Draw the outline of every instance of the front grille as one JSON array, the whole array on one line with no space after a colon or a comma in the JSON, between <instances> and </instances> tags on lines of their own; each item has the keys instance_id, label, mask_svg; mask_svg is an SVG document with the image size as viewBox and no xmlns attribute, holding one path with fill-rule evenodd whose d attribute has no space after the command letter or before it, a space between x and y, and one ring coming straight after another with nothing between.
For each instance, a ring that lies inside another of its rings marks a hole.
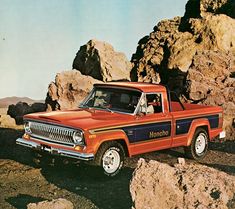
<instances>
[{"instance_id":1,"label":"front grille","mask_svg":"<svg viewBox=\"0 0 235 209\"><path fill-rule=\"evenodd\" d=\"M60 144L71 145L73 146L74 144L73 138L73 134L75 130L58 126L49 124L46 124L35 122L30 121L30 126L31 134L33 137L38 138L42 140Z\"/></svg>"}]
</instances>

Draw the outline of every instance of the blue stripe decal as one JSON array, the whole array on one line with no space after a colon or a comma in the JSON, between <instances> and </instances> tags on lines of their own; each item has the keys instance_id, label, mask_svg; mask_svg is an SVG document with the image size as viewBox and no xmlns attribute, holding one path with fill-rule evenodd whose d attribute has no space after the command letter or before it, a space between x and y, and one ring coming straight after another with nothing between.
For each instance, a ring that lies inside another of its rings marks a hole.
<instances>
[{"instance_id":1,"label":"blue stripe decal","mask_svg":"<svg viewBox=\"0 0 235 209\"><path fill-rule=\"evenodd\" d=\"M219 124L219 115L217 114L218 115L207 116L208 121L209 119L210 126L213 130L213 128L218 128Z\"/></svg>"},{"instance_id":2,"label":"blue stripe decal","mask_svg":"<svg viewBox=\"0 0 235 209\"><path fill-rule=\"evenodd\" d=\"M176 121L176 135L184 134L188 133L190 127L193 120L203 118L207 118L209 122L210 126L211 129L216 128L218 128L219 124L219 115L217 114L218 115L214 115L203 117L198 117L185 119L179 120Z\"/></svg>"},{"instance_id":3,"label":"blue stripe decal","mask_svg":"<svg viewBox=\"0 0 235 209\"><path fill-rule=\"evenodd\" d=\"M139 141L144 141L161 138L169 137L171 134L171 121L166 121L168 122L153 123L149 124L132 126L128 127L123 127L122 129L126 134L128 138L130 143L141 142Z\"/></svg>"}]
</instances>

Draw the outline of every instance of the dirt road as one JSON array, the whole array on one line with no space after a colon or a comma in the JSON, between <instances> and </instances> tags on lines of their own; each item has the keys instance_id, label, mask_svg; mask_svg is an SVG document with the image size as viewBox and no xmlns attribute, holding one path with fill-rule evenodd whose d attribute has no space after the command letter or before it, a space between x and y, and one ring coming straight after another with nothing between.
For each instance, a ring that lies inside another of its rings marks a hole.
<instances>
[{"instance_id":1,"label":"dirt road","mask_svg":"<svg viewBox=\"0 0 235 209\"><path fill-rule=\"evenodd\" d=\"M0 128L0 208L17 208L21 209L26 208L27 204L31 202L36 202L48 199L48 200L63 197L73 202L75 208L89 209L92 208L112 209L119 208L131 208L131 199L129 191L129 183L133 172L137 162L140 157L144 158L147 160L153 159L170 164L176 163L178 157L184 157L183 152L181 148L155 152L137 156L126 160L124 169L117 177L109 179L96 175L96 170L93 168L81 166L75 163L65 165L60 161L56 161L54 165L49 165L38 168L32 162L32 157L30 151L26 148L15 145L16 138L22 135L24 131L4 128ZM235 142L225 142L223 143L211 143L209 152L207 156L201 163L205 164L235 176ZM197 163L187 159L186 163Z\"/></svg>"}]
</instances>

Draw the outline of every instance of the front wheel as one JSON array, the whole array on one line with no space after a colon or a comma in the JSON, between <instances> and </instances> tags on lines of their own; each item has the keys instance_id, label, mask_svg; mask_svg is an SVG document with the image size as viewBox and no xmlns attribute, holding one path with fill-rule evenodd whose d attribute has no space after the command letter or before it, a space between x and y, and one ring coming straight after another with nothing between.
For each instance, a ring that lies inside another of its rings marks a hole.
<instances>
[{"instance_id":1,"label":"front wheel","mask_svg":"<svg viewBox=\"0 0 235 209\"><path fill-rule=\"evenodd\" d=\"M118 174L118 173L121 169L123 165L124 159L124 151L122 145L116 142L107 142L103 144L102 144L97 153L95 159L95 164L101 167L103 171L104 174L108 176L114 176Z\"/></svg>"},{"instance_id":2,"label":"front wheel","mask_svg":"<svg viewBox=\"0 0 235 209\"><path fill-rule=\"evenodd\" d=\"M207 132L203 129L201 128L197 128L195 132L191 143L190 146L186 147L185 148L185 154L190 158L197 160L203 159L205 156L207 152L208 148L208 136Z\"/></svg>"}]
</instances>

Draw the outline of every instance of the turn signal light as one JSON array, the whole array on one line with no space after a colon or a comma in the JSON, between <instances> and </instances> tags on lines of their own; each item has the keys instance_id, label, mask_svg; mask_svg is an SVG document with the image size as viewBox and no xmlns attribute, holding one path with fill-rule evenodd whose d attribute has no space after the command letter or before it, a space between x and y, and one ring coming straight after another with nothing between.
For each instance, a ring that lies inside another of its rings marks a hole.
<instances>
[{"instance_id":1,"label":"turn signal light","mask_svg":"<svg viewBox=\"0 0 235 209\"><path fill-rule=\"evenodd\" d=\"M75 148L74 149L78 151L81 151L83 148L80 146L75 146Z\"/></svg>"},{"instance_id":2,"label":"turn signal light","mask_svg":"<svg viewBox=\"0 0 235 209\"><path fill-rule=\"evenodd\" d=\"M29 140L30 139L30 135L29 135L25 133L23 136L24 139Z\"/></svg>"}]
</instances>

